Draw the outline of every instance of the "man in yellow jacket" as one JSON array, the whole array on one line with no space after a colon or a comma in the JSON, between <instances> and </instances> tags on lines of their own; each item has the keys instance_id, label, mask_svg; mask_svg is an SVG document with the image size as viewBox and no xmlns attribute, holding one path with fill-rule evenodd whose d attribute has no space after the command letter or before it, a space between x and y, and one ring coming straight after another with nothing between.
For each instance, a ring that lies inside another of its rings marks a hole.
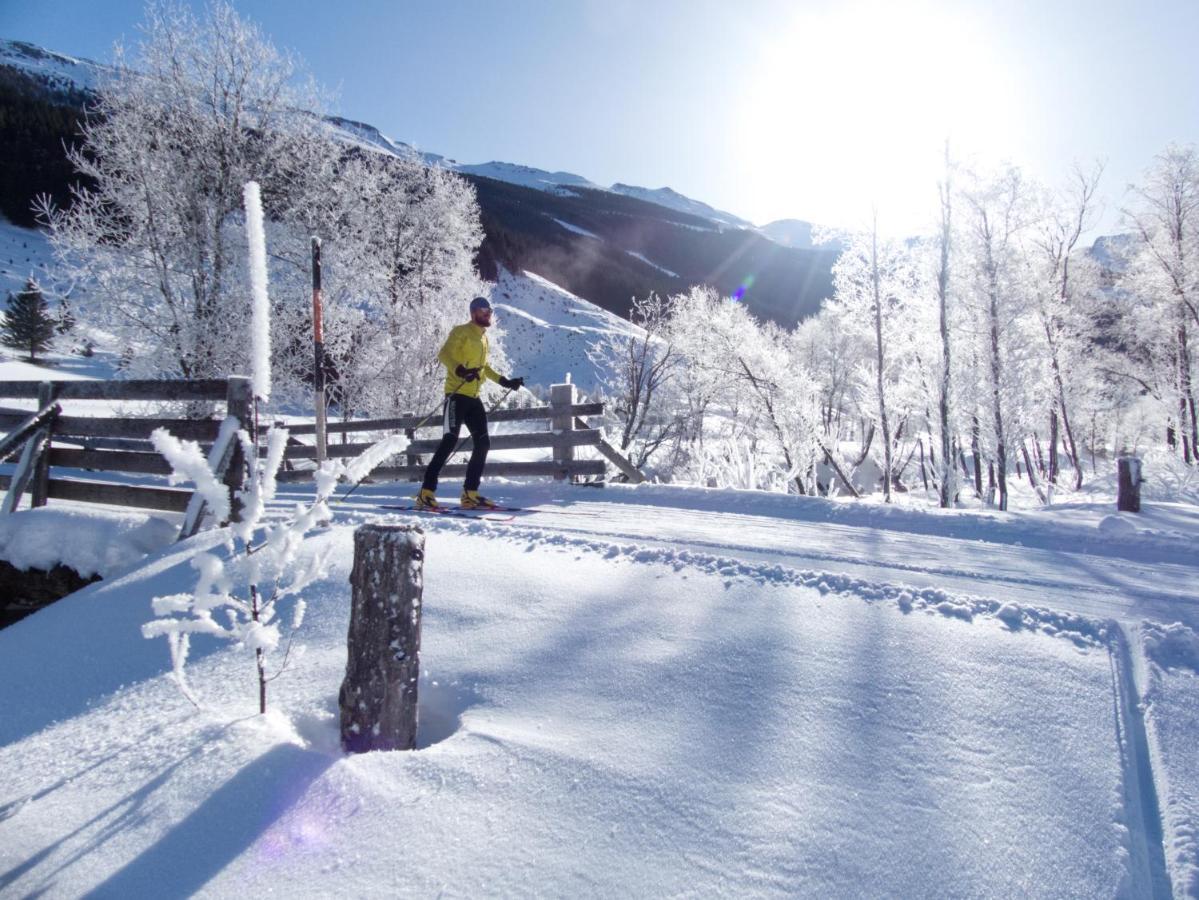
<instances>
[{"instance_id":1,"label":"man in yellow jacket","mask_svg":"<svg viewBox=\"0 0 1199 900\"><path fill-rule=\"evenodd\" d=\"M494 371L487 363L489 344L486 331L491 325L491 307L487 298L477 297L470 302L471 321L453 328L437 356L447 371L443 417L443 437L426 470L416 504L419 509L441 509L435 495L440 471L457 444L461 426L465 424L473 441L473 448L468 464L460 506L467 509L490 508L497 505L479 494L478 490L490 444L485 408L479 396L482 379L487 378L510 390L523 388L523 378L505 378Z\"/></svg>"}]
</instances>

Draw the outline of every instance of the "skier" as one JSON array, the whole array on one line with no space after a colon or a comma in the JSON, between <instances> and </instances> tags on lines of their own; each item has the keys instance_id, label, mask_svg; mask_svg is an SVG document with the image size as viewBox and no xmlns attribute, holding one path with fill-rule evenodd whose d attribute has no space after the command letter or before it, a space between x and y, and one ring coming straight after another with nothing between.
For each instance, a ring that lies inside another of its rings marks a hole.
<instances>
[{"instance_id":1,"label":"skier","mask_svg":"<svg viewBox=\"0 0 1199 900\"><path fill-rule=\"evenodd\" d=\"M460 504L463 509L494 508L497 504L479 494L478 490L490 444L485 408L479 396L482 378L487 378L510 390L523 388L524 378L504 378L487 365L489 344L486 331L491 325L491 306L487 298L477 297L470 302L471 321L454 327L439 352L438 359L447 369L443 418L443 437L426 470L421 489L416 499L416 508L436 510L442 508L435 496L440 470L457 445L461 425L465 424L473 440L473 448L468 464Z\"/></svg>"}]
</instances>

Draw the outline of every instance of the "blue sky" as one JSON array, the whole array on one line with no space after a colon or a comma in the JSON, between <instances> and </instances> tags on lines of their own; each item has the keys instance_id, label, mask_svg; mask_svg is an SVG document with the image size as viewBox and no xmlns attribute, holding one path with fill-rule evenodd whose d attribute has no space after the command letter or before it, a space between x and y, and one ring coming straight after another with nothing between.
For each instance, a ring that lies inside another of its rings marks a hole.
<instances>
[{"instance_id":1,"label":"blue sky","mask_svg":"<svg viewBox=\"0 0 1199 900\"><path fill-rule=\"evenodd\" d=\"M839 225L864 224L877 203L883 227L911 231L934 214L940 149L948 135L957 154L985 165L1008 159L1047 183L1061 183L1073 162L1106 159L1104 230L1115 227L1125 189L1169 142L1199 142L1199 55L1188 45L1199 32L1199 0L1006 0L1000 4L973 0L748 0L738 3L703 0L499 0L480 2L404 0L235 0L237 10L260 25L278 46L297 51L318 81L335 93L331 111L376 125L392 137L468 163L495 159L575 172L602 184L620 181L656 188L665 185L759 223L790 216ZM0 0L0 35L103 61L117 39L134 45L143 7L139 0Z\"/></svg>"}]
</instances>

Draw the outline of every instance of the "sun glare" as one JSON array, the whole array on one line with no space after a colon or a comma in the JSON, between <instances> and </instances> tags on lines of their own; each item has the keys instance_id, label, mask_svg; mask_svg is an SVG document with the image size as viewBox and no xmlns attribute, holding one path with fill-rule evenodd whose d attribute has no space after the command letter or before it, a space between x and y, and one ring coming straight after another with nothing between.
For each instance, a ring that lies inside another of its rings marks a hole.
<instances>
[{"instance_id":1,"label":"sun glare","mask_svg":"<svg viewBox=\"0 0 1199 900\"><path fill-rule=\"evenodd\" d=\"M796 216L849 227L865 223L877 204L881 226L901 231L920 226L935 207L935 183L940 174L944 143L948 138L955 152L989 160L1011 156L1020 140L1013 85L981 23L918 4L863 2L800 15L781 36L764 44L756 66L749 69L737 149L744 189L770 218Z\"/></svg>"}]
</instances>

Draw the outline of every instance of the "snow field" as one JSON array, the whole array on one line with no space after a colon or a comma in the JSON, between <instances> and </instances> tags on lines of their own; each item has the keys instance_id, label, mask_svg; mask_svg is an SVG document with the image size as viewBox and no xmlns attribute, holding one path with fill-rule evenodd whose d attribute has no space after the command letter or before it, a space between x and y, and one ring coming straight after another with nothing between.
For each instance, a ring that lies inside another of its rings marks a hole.
<instances>
[{"instance_id":1,"label":"snow field","mask_svg":"<svg viewBox=\"0 0 1199 900\"><path fill-rule=\"evenodd\" d=\"M482 523L437 521L427 525L421 751L343 758L336 748L336 696L344 668L354 516L306 542L305 554L333 545L333 569L309 593L303 653L271 688L272 715L256 718L251 655L197 640L188 675L210 708L195 713L169 682L166 646L139 636L152 596L187 586L189 555L216 542L211 532L157 555L143 569L87 589L0 633L0 768L11 774L0 802L0 893L214 896L269 890L288 896L414 894L660 895L673 893L831 895L1140 895L1140 861L1128 838L1109 653L1096 625L1087 640L1067 640L989 616L962 618L877 593L885 602L862 602L867 585L820 589L735 560L672 558L592 541L568 541Z\"/></svg>"}]
</instances>

